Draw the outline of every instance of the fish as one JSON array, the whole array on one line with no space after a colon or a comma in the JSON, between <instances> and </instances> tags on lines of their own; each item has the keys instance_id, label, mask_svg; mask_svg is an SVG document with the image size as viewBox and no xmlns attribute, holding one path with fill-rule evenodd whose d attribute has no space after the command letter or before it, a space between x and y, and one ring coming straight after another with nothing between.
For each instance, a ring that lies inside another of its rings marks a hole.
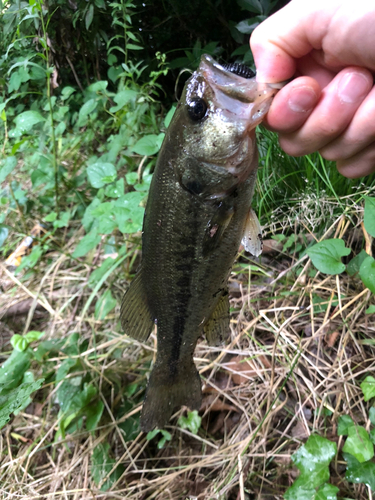
<instances>
[{"instance_id":1,"label":"fish","mask_svg":"<svg viewBox=\"0 0 375 500\"><path fill-rule=\"evenodd\" d=\"M198 68L187 81L159 153L151 184L145 211L142 236L142 255L140 267L123 298L120 315L122 327L125 333L141 342L146 342L156 323L157 331L157 349L156 358L148 382L140 420L141 430L145 432L165 427L175 410L185 405L192 410L199 410L202 398L201 380L193 359L194 352L198 339L204 335L209 345L219 345L227 340L229 332L229 312L228 279L241 242L247 251L258 257L262 249L261 229L255 213L251 206L258 165L255 129L267 112L277 89L267 84L260 84L240 65L221 66L210 55L203 55Z\"/></svg>"}]
</instances>

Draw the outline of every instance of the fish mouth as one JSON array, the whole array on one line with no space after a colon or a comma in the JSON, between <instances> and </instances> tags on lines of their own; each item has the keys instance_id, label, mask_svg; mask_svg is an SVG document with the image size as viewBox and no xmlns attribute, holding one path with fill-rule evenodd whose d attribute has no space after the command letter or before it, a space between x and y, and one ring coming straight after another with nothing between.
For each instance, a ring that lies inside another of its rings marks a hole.
<instances>
[{"instance_id":1,"label":"fish mouth","mask_svg":"<svg viewBox=\"0 0 375 500\"><path fill-rule=\"evenodd\" d=\"M251 130L262 121L270 106L273 98L282 84L272 85L265 83L258 83L254 76L249 75L254 73L246 66L237 64L221 65L214 60L211 56L204 54L201 59L199 70L213 91L215 96L216 105L232 115L235 114L239 119L243 119L247 121Z\"/></svg>"}]
</instances>

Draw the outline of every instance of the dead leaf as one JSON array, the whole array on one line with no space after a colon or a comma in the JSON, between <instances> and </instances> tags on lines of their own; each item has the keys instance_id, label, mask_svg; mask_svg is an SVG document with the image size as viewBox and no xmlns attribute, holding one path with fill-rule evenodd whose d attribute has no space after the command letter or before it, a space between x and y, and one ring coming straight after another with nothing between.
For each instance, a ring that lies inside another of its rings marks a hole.
<instances>
[{"instance_id":1,"label":"dead leaf","mask_svg":"<svg viewBox=\"0 0 375 500\"><path fill-rule=\"evenodd\" d=\"M242 356L237 356L232 358L230 362L223 365L231 374L233 382L238 385L245 383L250 379L259 375L259 364L260 364L267 368L271 368L271 364L265 355L257 356L258 365L254 360L247 360Z\"/></svg>"}]
</instances>

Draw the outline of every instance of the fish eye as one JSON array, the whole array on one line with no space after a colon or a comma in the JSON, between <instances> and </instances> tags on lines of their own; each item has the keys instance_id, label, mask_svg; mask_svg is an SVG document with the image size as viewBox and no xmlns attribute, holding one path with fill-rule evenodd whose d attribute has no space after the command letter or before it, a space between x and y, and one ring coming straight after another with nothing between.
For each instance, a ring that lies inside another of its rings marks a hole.
<instances>
[{"instance_id":1,"label":"fish eye","mask_svg":"<svg viewBox=\"0 0 375 500\"><path fill-rule=\"evenodd\" d=\"M200 98L196 98L187 103L187 109L189 116L193 121L197 121L202 119L206 114L207 109L207 105L205 101Z\"/></svg>"}]
</instances>

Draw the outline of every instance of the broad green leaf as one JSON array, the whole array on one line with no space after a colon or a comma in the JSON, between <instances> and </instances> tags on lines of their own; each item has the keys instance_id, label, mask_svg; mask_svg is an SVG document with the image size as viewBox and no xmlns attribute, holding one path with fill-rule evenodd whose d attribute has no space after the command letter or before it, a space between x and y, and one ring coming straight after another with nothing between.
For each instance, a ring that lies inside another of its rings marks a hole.
<instances>
[{"instance_id":1,"label":"broad green leaf","mask_svg":"<svg viewBox=\"0 0 375 500\"><path fill-rule=\"evenodd\" d=\"M194 434L198 434L199 429L201 424L201 418L198 414L198 413L197 409L193 411L189 411L187 417L181 416L178 420L178 425L183 429L188 429Z\"/></svg>"},{"instance_id":2,"label":"broad green leaf","mask_svg":"<svg viewBox=\"0 0 375 500\"><path fill-rule=\"evenodd\" d=\"M337 432L338 436L344 435L344 436L349 434L349 428L356 425L352 419L349 415L343 415L339 417L338 423L338 427Z\"/></svg>"},{"instance_id":3,"label":"broad green leaf","mask_svg":"<svg viewBox=\"0 0 375 500\"><path fill-rule=\"evenodd\" d=\"M78 364L77 359L73 358L68 358L64 360L63 360L61 364L58 369L57 369L55 378L56 382L61 382L59 381L64 380L72 368L79 365Z\"/></svg>"},{"instance_id":4,"label":"broad green leaf","mask_svg":"<svg viewBox=\"0 0 375 500\"><path fill-rule=\"evenodd\" d=\"M109 163L104 163L98 162L91 165L87 167L87 174L90 182L93 187L98 189L102 187L106 184L113 182L116 178L117 174L116 169L113 164Z\"/></svg>"},{"instance_id":5,"label":"broad green leaf","mask_svg":"<svg viewBox=\"0 0 375 500\"><path fill-rule=\"evenodd\" d=\"M174 103L168 112L164 120L164 124L167 129L172 119L177 107Z\"/></svg>"},{"instance_id":6,"label":"broad green leaf","mask_svg":"<svg viewBox=\"0 0 375 500\"><path fill-rule=\"evenodd\" d=\"M326 483L319 489L314 499L315 500L337 500L337 493L339 492L339 488L331 484L327 483Z\"/></svg>"},{"instance_id":7,"label":"broad green leaf","mask_svg":"<svg viewBox=\"0 0 375 500\"><path fill-rule=\"evenodd\" d=\"M6 160L1 160L0 165L0 182L1 184L12 171L13 171L17 164L17 160L15 156L9 156L4 159Z\"/></svg>"},{"instance_id":8,"label":"broad green leaf","mask_svg":"<svg viewBox=\"0 0 375 500\"><path fill-rule=\"evenodd\" d=\"M67 212L61 212L60 215L59 219L54 221L53 223L53 227L55 228L59 228L66 227L69 225L70 215L71 215L70 211L65 211Z\"/></svg>"},{"instance_id":9,"label":"broad green leaf","mask_svg":"<svg viewBox=\"0 0 375 500\"><path fill-rule=\"evenodd\" d=\"M345 247L344 241L340 239L329 239L320 242L306 250L306 252L311 259L315 267L321 272L328 274L339 274L345 270L345 266L341 261L341 257L349 255L351 250Z\"/></svg>"},{"instance_id":10,"label":"broad green leaf","mask_svg":"<svg viewBox=\"0 0 375 500\"><path fill-rule=\"evenodd\" d=\"M343 452L349 453L355 457L360 463L370 460L374 455L374 447L365 428L356 425L348 428L348 438L347 438L343 448Z\"/></svg>"},{"instance_id":11,"label":"broad green leaf","mask_svg":"<svg viewBox=\"0 0 375 500\"><path fill-rule=\"evenodd\" d=\"M14 120L16 124L16 129L20 132L19 136L28 131L36 124L46 120L38 111L29 110L22 113L17 116Z\"/></svg>"},{"instance_id":12,"label":"broad green leaf","mask_svg":"<svg viewBox=\"0 0 375 500\"><path fill-rule=\"evenodd\" d=\"M375 425L375 407L371 407L369 411L369 418L372 425Z\"/></svg>"},{"instance_id":13,"label":"broad green leaf","mask_svg":"<svg viewBox=\"0 0 375 500\"><path fill-rule=\"evenodd\" d=\"M372 491L375 491L375 463L366 461L362 463L358 461L355 457L350 454L344 453L344 457L347 463L347 469L345 477L349 482L354 483L361 483L365 484L370 487Z\"/></svg>"},{"instance_id":14,"label":"broad green leaf","mask_svg":"<svg viewBox=\"0 0 375 500\"><path fill-rule=\"evenodd\" d=\"M95 319L102 320L107 316L112 309L114 309L117 303L116 299L114 299L112 295L110 290L109 289L104 292L104 293L99 299L96 304L95 311Z\"/></svg>"},{"instance_id":15,"label":"broad green leaf","mask_svg":"<svg viewBox=\"0 0 375 500\"><path fill-rule=\"evenodd\" d=\"M147 441L149 441L153 439L160 431L159 429L155 429L153 430L148 432L146 436Z\"/></svg>"},{"instance_id":16,"label":"broad green leaf","mask_svg":"<svg viewBox=\"0 0 375 500\"><path fill-rule=\"evenodd\" d=\"M95 430L100 420L104 410L104 403L100 400L99 400L94 403L90 405L85 409L86 423L86 430L91 431Z\"/></svg>"},{"instance_id":17,"label":"broad green leaf","mask_svg":"<svg viewBox=\"0 0 375 500\"><path fill-rule=\"evenodd\" d=\"M9 389L16 387L21 381L23 377L25 372L29 369L30 365L30 361L32 357L32 354L29 350L20 352L21 351L14 350L9 357L0 367L0 385Z\"/></svg>"},{"instance_id":18,"label":"broad green leaf","mask_svg":"<svg viewBox=\"0 0 375 500\"><path fill-rule=\"evenodd\" d=\"M155 154L159 151L165 135L166 134L162 133L158 135L152 134L147 135L138 140L137 143L131 148L134 152L140 155L147 156L151 156Z\"/></svg>"},{"instance_id":19,"label":"broad green leaf","mask_svg":"<svg viewBox=\"0 0 375 500\"><path fill-rule=\"evenodd\" d=\"M63 88L61 94L61 99L64 100L68 99L76 90L73 87L67 86Z\"/></svg>"},{"instance_id":20,"label":"broad green leaf","mask_svg":"<svg viewBox=\"0 0 375 500\"><path fill-rule=\"evenodd\" d=\"M367 376L361 384L361 388L364 395L364 399L366 402L372 398L375 397L375 378L371 376Z\"/></svg>"},{"instance_id":21,"label":"broad green leaf","mask_svg":"<svg viewBox=\"0 0 375 500\"><path fill-rule=\"evenodd\" d=\"M124 195L124 180L125 179L121 178L113 184L107 185L105 190L105 194L107 197L114 198L119 198L119 197Z\"/></svg>"},{"instance_id":22,"label":"broad green leaf","mask_svg":"<svg viewBox=\"0 0 375 500\"><path fill-rule=\"evenodd\" d=\"M87 89L90 92L103 92L108 86L108 81L102 80L100 81L98 81L90 85Z\"/></svg>"},{"instance_id":23,"label":"broad green leaf","mask_svg":"<svg viewBox=\"0 0 375 500\"><path fill-rule=\"evenodd\" d=\"M353 276L359 273L361 265L363 262L368 256L368 254L364 251L366 250L361 250L361 252L352 259L350 261L347 265L346 271L349 276Z\"/></svg>"},{"instance_id":24,"label":"broad green leaf","mask_svg":"<svg viewBox=\"0 0 375 500\"><path fill-rule=\"evenodd\" d=\"M375 237L375 197L365 197L364 220L364 225L366 230L371 236Z\"/></svg>"},{"instance_id":25,"label":"broad green leaf","mask_svg":"<svg viewBox=\"0 0 375 500\"><path fill-rule=\"evenodd\" d=\"M130 89L126 89L121 91L114 96L113 99L116 104L116 106L111 107L110 110L111 113L114 113L118 111L131 101L136 99L137 95L138 95L136 91Z\"/></svg>"},{"instance_id":26,"label":"broad green leaf","mask_svg":"<svg viewBox=\"0 0 375 500\"><path fill-rule=\"evenodd\" d=\"M87 253L98 245L101 239L101 237L98 233L96 228L92 230L80 240L77 246L72 255L75 258L81 257L87 254Z\"/></svg>"},{"instance_id":27,"label":"broad green leaf","mask_svg":"<svg viewBox=\"0 0 375 500\"><path fill-rule=\"evenodd\" d=\"M337 449L336 444L318 435L311 435L308 439L305 445L300 448L296 453L292 455L292 460L301 472L300 476L288 490L285 495L285 500L290 500L313 499L317 489L329 480L330 475L329 470L329 465L336 453Z\"/></svg>"},{"instance_id":28,"label":"broad green leaf","mask_svg":"<svg viewBox=\"0 0 375 500\"><path fill-rule=\"evenodd\" d=\"M110 446L108 442L101 444L97 445L94 449L91 461L92 461L91 474L94 481L97 486L104 480L114 467L116 463L115 459L110 458L109 453ZM104 483L102 484L101 489L102 491L106 491L119 479L123 472L124 468L122 464L119 464L114 471Z\"/></svg>"},{"instance_id":29,"label":"broad green leaf","mask_svg":"<svg viewBox=\"0 0 375 500\"><path fill-rule=\"evenodd\" d=\"M375 312L375 305L371 305L366 309L365 313L368 314L374 314Z\"/></svg>"},{"instance_id":30,"label":"broad green leaf","mask_svg":"<svg viewBox=\"0 0 375 500\"><path fill-rule=\"evenodd\" d=\"M9 391L3 392L0 385L0 430L9 420L11 414L25 407L30 401L30 395L41 387L45 379L40 379L36 381L29 383L25 382Z\"/></svg>"},{"instance_id":31,"label":"broad green leaf","mask_svg":"<svg viewBox=\"0 0 375 500\"><path fill-rule=\"evenodd\" d=\"M93 98L89 100L81 107L81 108L79 112L78 120L77 124L79 128L86 125L88 120L88 116L96 109L97 105L97 101Z\"/></svg>"},{"instance_id":32,"label":"broad green leaf","mask_svg":"<svg viewBox=\"0 0 375 500\"><path fill-rule=\"evenodd\" d=\"M361 279L364 284L371 292L375 294L375 260L372 256L368 256L361 264L359 274Z\"/></svg>"},{"instance_id":33,"label":"broad green leaf","mask_svg":"<svg viewBox=\"0 0 375 500\"><path fill-rule=\"evenodd\" d=\"M29 343L26 338L25 339L22 335L16 334L11 337L10 342L13 348L18 351L22 352L26 350L28 347Z\"/></svg>"},{"instance_id":34,"label":"broad green leaf","mask_svg":"<svg viewBox=\"0 0 375 500\"><path fill-rule=\"evenodd\" d=\"M163 429L159 431L162 433L162 437L159 441L157 445L158 450L159 449L162 449L167 441L170 441L172 437L171 434L167 431Z\"/></svg>"},{"instance_id":35,"label":"broad green leaf","mask_svg":"<svg viewBox=\"0 0 375 500\"><path fill-rule=\"evenodd\" d=\"M85 20L86 31L87 29L88 31L90 27L93 20L94 14L94 5L92 4L91 3L86 13Z\"/></svg>"}]
</instances>

